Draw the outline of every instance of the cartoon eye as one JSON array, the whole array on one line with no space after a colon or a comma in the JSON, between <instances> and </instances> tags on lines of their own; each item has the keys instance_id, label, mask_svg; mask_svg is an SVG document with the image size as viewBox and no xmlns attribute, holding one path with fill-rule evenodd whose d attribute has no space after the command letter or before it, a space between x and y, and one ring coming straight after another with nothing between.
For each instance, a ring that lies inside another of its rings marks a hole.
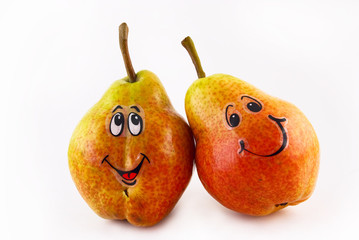
<instances>
[{"instance_id":1,"label":"cartoon eye","mask_svg":"<svg viewBox=\"0 0 359 240\"><path fill-rule=\"evenodd\" d=\"M141 117L137 114L132 112L132 113L129 114L128 121L128 127L130 132L133 136L137 136L141 133L143 126L143 121Z\"/></svg>"},{"instance_id":2,"label":"cartoon eye","mask_svg":"<svg viewBox=\"0 0 359 240\"><path fill-rule=\"evenodd\" d=\"M110 127L110 131L112 135L116 137L121 135L121 134L123 131L124 121L124 117L122 113L119 112L114 115L113 116L111 120Z\"/></svg>"},{"instance_id":3,"label":"cartoon eye","mask_svg":"<svg viewBox=\"0 0 359 240\"><path fill-rule=\"evenodd\" d=\"M260 101L250 96L245 95L241 97L241 100L245 101L243 103L245 107L244 108L247 112L256 113L260 112L261 111L263 107Z\"/></svg>"},{"instance_id":4,"label":"cartoon eye","mask_svg":"<svg viewBox=\"0 0 359 240\"><path fill-rule=\"evenodd\" d=\"M231 127L235 127L238 126L239 122L240 122L240 118L239 118L238 114L235 113L231 115L229 119L229 122Z\"/></svg>"},{"instance_id":5,"label":"cartoon eye","mask_svg":"<svg viewBox=\"0 0 359 240\"><path fill-rule=\"evenodd\" d=\"M237 127L239 125L240 121L240 116L236 113L232 113L228 118L228 111L229 107L233 107L233 105L228 105L226 108L226 120L227 124L231 127Z\"/></svg>"},{"instance_id":6,"label":"cartoon eye","mask_svg":"<svg viewBox=\"0 0 359 240\"><path fill-rule=\"evenodd\" d=\"M259 112L262 108L262 106L255 102L251 102L247 104L247 107L250 111L255 112Z\"/></svg>"}]
</instances>

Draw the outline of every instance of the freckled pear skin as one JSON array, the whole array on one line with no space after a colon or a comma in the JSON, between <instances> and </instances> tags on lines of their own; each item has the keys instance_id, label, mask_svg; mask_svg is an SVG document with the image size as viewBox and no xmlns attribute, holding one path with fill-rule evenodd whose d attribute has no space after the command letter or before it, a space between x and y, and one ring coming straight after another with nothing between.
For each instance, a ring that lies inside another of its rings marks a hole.
<instances>
[{"instance_id":1,"label":"freckled pear skin","mask_svg":"<svg viewBox=\"0 0 359 240\"><path fill-rule=\"evenodd\" d=\"M300 110L292 104L267 94L247 83L230 75L216 74L208 77L201 77L192 84L186 93L185 104L186 114L196 141L196 166L200 180L205 188L216 200L229 209L242 213L255 216L267 215L290 205L295 205L308 199L313 192L318 174L319 164L319 143L315 132L311 124Z\"/></svg>"},{"instance_id":2,"label":"freckled pear skin","mask_svg":"<svg viewBox=\"0 0 359 240\"><path fill-rule=\"evenodd\" d=\"M69 166L71 175L80 194L92 209L96 213L103 218L125 220L136 226L152 226L169 214L183 193L190 180L192 173L194 154L194 142L190 128L172 106L163 86L155 74L149 71L145 70L134 74L136 81L132 82L128 77L115 81L99 101L90 109L77 126L71 138L68 153Z\"/></svg>"}]
</instances>

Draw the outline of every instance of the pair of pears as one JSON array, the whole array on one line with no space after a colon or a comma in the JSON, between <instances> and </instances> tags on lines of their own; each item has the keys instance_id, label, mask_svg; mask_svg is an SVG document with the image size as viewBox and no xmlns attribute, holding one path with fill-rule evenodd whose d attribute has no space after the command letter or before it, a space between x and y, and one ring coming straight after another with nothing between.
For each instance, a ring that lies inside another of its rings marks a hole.
<instances>
[{"instance_id":1,"label":"pair of pears","mask_svg":"<svg viewBox=\"0 0 359 240\"><path fill-rule=\"evenodd\" d=\"M86 202L99 216L109 219L125 219L135 226L150 226L156 224L171 211L183 193L191 178L194 157L200 179L207 191L223 205L235 211L256 216L266 215L288 206L297 204L309 198L314 189L319 167L319 144L313 128L301 111L292 104L268 95L249 84L232 76L221 74L205 77L198 56L191 39L188 37L181 42L189 53L196 68L199 79L194 82L186 94L185 107L190 127L174 109L159 79L150 71L134 72L129 55L127 43L128 27L124 22L120 27L120 45L128 76L113 83L97 104L90 109L77 126L70 141L68 153L70 172L77 188ZM193 139L193 134L196 141L196 148Z\"/></svg>"}]
</instances>

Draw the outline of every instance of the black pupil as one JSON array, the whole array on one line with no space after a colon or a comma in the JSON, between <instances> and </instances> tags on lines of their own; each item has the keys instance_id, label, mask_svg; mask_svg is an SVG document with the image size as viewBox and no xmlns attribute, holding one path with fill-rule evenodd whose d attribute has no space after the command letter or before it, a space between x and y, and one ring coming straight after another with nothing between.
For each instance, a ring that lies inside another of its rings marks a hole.
<instances>
[{"instance_id":1,"label":"black pupil","mask_svg":"<svg viewBox=\"0 0 359 240\"><path fill-rule=\"evenodd\" d=\"M114 121L115 125L120 126L123 122L123 118L121 114L119 114L114 117Z\"/></svg>"},{"instance_id":2,"label":"black pupil","mask_svg":"<svg viewBox=\"0 0 359 240\"><path fill-rule=\"evenodd\" d=\"M247 104L247 107L250 111L255 112L259 112L262 108L260 105L254 102L251 102Z\"/></svg>"},{"instance_id":3,"label":"black pupil","mask_svg":"<svg viewBox=\"0 0 359 240\"><path fill-rule=\"evenodd\" d=\"M239 126L238 125L240 121L240 119L238 115L239 114L235 114L235 113L231 115L229 120L231 125L231 127Z\"/></svg>"},{"instance_id":4,"label":"black pupil","mask_svg":"<svg viewBox=\"0 0 359 240\"><path fill-rule=\"evenodd\" d=\"M140 117L136 114L135 114L131 116L131 121L134 125L138 125L140 121Z\"/></svg>"}]
</instances>

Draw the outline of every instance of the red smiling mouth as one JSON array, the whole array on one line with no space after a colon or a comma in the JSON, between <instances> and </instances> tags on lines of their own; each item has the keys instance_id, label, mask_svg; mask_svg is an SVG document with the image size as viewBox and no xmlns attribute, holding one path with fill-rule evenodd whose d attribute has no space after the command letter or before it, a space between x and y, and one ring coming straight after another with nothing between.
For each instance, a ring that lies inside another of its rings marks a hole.
<instances>
[{"instance_id":1,"label":"red smiling mouth","mask_svg":"<svg viewBox=\"0 0 359 240\"><path fill-rule=\"evenodd\" d=\"M121 176L127 180L133 180L137 175L137 173L133 172L128 172L130 173L126 173Z\"/></svg>"},{"instance_id":2,"label":"red smiling mouth","mask_svg":"<svg viewBox=\"0 0 359 240\"><path fill-rule=\"evenodd\" d=\"M130 186L132 186L136 184L137 180L135 179L137 176L140 170L145 159L150 163L149 159L148 158L145 154L141 153L140 153L143 157L141 161L138 165L137 167L132 170L128 171L122 171L113 166L107 159L108 155L103 159L101 164L102 164L106 161L123 179L122 182Z\"/></svg>"}]
</instances>

